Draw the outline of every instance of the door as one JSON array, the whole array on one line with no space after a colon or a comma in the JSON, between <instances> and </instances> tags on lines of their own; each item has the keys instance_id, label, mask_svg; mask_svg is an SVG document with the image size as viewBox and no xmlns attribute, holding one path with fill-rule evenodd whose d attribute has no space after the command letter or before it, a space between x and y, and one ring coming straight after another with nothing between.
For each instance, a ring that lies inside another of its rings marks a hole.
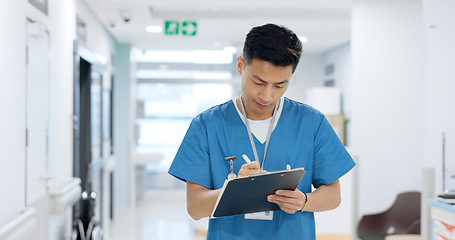
<instances>
[{"instance_id":1,"label":"door","mask_svg":"<svg viewBox=\"0 0 455 240\"><path fill-rule=\"evenodd\" d=\"M101 219L102 211L102 204L100 197L102 194L102 179L101 175L102 167L102 136L101 132L102 126L102 89L101 85L102 81L102 75L96 64L90 63L90 56L82 56L77 53L75 57L74 106L74 177L80 177L83 194L82 200L77 203L74 208L73 216L76 223L80 221L85 233L93 223L99 224ZM79 235L77 239L84 239Z\"/></svg>"},{"instance_id":2,"label":"door","mask_svg":"<svg viewBox=\"0 0 455 240\"><path fill-rule=\"evenodd\" d=\"M48 171L48 126L49 104L49 82L50 74L49 53L50 49L49 34L44 25L38 22L27 19L27 69L26 92L26 135L27 133L26 150L26 206L42 198L46 195L46 182L49 178Z\"/></svg>"}]
</instances>

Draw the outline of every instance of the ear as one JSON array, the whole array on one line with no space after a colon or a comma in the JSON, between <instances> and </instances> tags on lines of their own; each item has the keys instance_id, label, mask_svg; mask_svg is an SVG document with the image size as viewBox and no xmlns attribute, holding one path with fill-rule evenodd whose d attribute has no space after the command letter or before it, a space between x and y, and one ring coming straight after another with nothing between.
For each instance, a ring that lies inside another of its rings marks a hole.
<instances>
[{"instance_id":1,"label":"ear","mask_svg":"<svg viewBox=\"0 0 455 240\"><path fill-rule=\"evenodd\" d=\"M243 68L243 64L244 64L243 60L241 56L238 56L237 59L237 69L240 75L242 75Z\"/></svg>"}]
</instances>

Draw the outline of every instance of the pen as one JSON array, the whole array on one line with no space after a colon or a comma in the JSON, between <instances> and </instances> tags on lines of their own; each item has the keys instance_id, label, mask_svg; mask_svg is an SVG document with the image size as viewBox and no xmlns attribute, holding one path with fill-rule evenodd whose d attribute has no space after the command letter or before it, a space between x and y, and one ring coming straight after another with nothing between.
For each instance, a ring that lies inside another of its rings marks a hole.
<instances>
[{"instance_id":1,"label":"pen","mask_svg":"<svg viewBox=\"0 0 455 240\"><path fill-rule=\"evenodd\" d=\"M248 155L243 154L242 156L246 163L251 163L250 159L246 156Z\"/></svg>"}]
</instances>

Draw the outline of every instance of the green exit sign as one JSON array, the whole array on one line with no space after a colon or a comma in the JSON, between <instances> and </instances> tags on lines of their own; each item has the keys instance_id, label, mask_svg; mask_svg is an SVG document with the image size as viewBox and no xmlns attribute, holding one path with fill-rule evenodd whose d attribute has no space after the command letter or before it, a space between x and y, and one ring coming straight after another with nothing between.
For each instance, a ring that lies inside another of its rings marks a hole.
<instances>
[{"instance_id":1,"label":"green exit sign","mask_svg":"<svg viewBox=\"0 0 455 240\"><path fill-rule=\"evenodd\" d=\"M196 36L197 32L197 22L193 21L187 21L167 20L169 21L165 21L165 35L177 35L192 36Z\"/></svg>"}]
</instances>

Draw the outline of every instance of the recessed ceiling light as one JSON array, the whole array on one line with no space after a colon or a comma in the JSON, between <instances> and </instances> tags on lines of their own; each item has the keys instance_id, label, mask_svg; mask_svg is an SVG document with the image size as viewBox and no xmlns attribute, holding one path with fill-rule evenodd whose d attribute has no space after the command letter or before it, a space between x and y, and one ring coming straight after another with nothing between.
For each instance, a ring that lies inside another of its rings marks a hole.
<instances>
[{"instance_id":1,"label":"recessed ceiling light","mask_svg":"<svg viewBox=\"0 0 455 240\"><path fill-rule=\"evenodd\" d=\"M225 51L233 54L237 52L237 48L233 47L225 47L223 50Z\"/></svg>"},{"instance_id":2,"label":"recessed ceiling light","mask_svg":"<svg viewBox=\"0 0 455 240\"><path fill-rule=\"evenodd\" d=\"M306 44L304 43L308 42L309 38L308 40L308 37L304 36L298 36L298 37L302 43L302 44Z\"/></svg>"},{"instance_id":3,"label":"recessed ceiling light","mask_svg":"<svg viewBox=\"0 0 455 240\"><path fill-rule=\"evenodd\" d=\"M203 50L183 51L173 50L175 51L157 50L149 50L143 53L138 53L138 62L147 62L170 63L183 63L206 64L228 64L232 63L233 59L233 53L221 50Z\"/></svg>"},{"instance_id":4,"label":"recessed ceiling light","mask_svg":"<svg viewBox=\"0 0 455 240\"><path fill-rule=\"evenodd\" d=\"M146 29L147 32L153 33L157 33L162 32L162 28L161 26L157 26L151 25L152 26L147 26Z\"/></svg>"}]
</instances>

